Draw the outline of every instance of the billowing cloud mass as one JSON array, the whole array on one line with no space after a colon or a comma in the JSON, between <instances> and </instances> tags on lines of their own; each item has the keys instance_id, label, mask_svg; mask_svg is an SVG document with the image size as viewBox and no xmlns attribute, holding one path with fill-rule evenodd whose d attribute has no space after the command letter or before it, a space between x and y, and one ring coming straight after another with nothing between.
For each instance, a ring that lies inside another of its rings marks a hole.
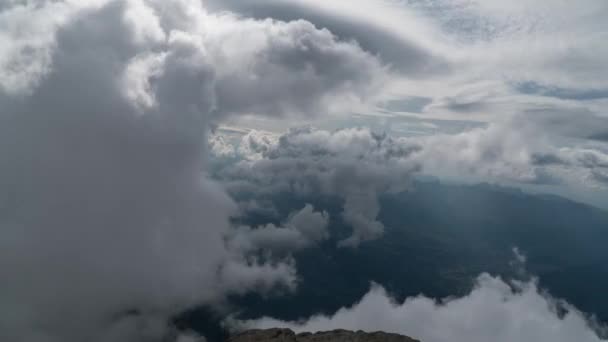
<instances>
[{"instance_id":1,"label":"billowing cloud mass","mask_svg":"<svg viewBox=\"0 0 608 342\"><path fill-rule=\"evenodd\" d=\"M437 51L433 45L423 39L430 32L417 17L402 9L398 4L385 1L360 1L356 7L347 1L339 1L297 0L288 2L272 0L210 0L209 7L213 10L230 10L259 18L273 18L290 20L304 18L321 27L327 28L340 37L349 40L354 39L365 49L379 56L384 61L390 64L398 72L415 79L423 78L443 72L449 72L450 66L448 60ZM399 31L399 27L403 25L403 20L407 20L411 23L408 32Z\"/></svg>"},{"instance_id":2,"label":"billowing cloud mass","mask_svg":"<svg viewBox=\"0 0 608 342\"><path fill-rule=\"evenodd\" d=\"M589 318L575 308L562 301L557 300L539 289L536 281L508 283L497 277L483 274L478 277L475 287L468 295L458 298L448 298L440 301L422 296L408 298L402 302L396 302L380 285L373 285L369 292L357 303L350 307L341 309L331 316L317 315L300 322L285 322L269 318L233 323L238 327L254 327L258 328L287 327L297 331L324 331L338 329L393 332L408 335L426 342L511 342L515 341L590 342L606 341L598 337Z\"/></svg>"},{"instance_id":3,"label":"billowing cloud mass","mask_svg":"<svg viewBox=\"0 0 608 342\"><path fill-rule=\"evenodd\" d=\"M257 197L275 193L287 192L302 198L313 195L332 196L343 200L342 218L352 229L352 235L339 242L340 246L354 247L365 241L378 238L383 235L384 227L377 219L380 209L378 197L382 193L403 191L408 188L412 174L418 169L417 164L409 161L408 157L415 151L417 147L400 143L385 135L377 135L366 129L346 129L332 132L309 128L294 129L278 137L254 131L244 136L234 152L245 159L233 164L229 164L218 173L228 190L236 194L253 194Z\"/></svg>"},{"instance_id":4,"label":"billowing cloud mass","mask_svg":"<svg viewBox=\"0 0 608 342\"><path fill-rule=\"evenodd\" d=\"M273 224L268 224L262 227L253 228L244 226L234 230L228 238L228 243L231 249L238 250L246 254L261 250L282 255L291 253L323 241L329 237L328 227L329 221L329 216L327 212L315 212L313 206L309 204L297 212L292 213L282 227L278 227Z\"/></svg>"},{"instance_id":5,"label":"billowing cloud mass","mask_svg":"<svg viewBox=\"0 0 608 342\"><path fill-rule=\"evenodd\" d=\"M157 1L153 0L3 2L0 8L0 196L0 270L4 277L0 285L0 339L7 341L108 341L156 341L176 335L167 328L168 317L197 304L210 305L221 302L226 294L270 290L276 286L293 288L296 276L292 260L261 261L232 248L224 242L231 229L229 218L239 213L236 205L219 185L205 177L208 129L226 117L250 114L277 116L310 116L349 108L376 96L385 72L379 61L354 43L340 41L329 32L302 20L289 22L245 19L228 13L209 14L198 0ZM311 241L322 238L326 217L307 207L289 219L289 228Z\"/></svg>"},{"instance_id":6,"label":"billowing cloud mass","mask_svg":"<svg viewBox=\"0 0 608 342\"><path fill-rule=\"evenodd\" d=\"M385 226L376 219L381 209L377 197L385 193L408 191L413 175L423 174L468 181L485 181L498 183L551 185L556 184L574 184L589 189L606 187L605 175L608 171L606 160L608 154L597 148L581 146L557 147L550 142L550 138L511 121L454 134L438 134L421 137L392 137L386 134L377 134L366 128L350 128L331 131L309 127L294 129L280 135L255 131L245 134L235 143L230 143L219 133L213 137L212 153L220 159L228 157L233 161L221 165L217 176L231 193L240 198L261 198L279 193L288 193L302 199L312 195L338 198L343 201L342 220L353 229L352 235L339 243L340 246L358 246L361 242L381 237ZM259 206L251 207L251 201L244 201L250 210L260 210Z\"/></svg>"}]
</instances>

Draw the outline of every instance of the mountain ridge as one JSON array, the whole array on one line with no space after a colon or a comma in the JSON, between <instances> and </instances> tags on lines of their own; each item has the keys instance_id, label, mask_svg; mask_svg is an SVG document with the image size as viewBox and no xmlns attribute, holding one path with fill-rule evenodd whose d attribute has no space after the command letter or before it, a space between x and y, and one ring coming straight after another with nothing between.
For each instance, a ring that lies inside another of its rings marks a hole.
<instances>
[{"instance_id":1,"label":"mountain ridge","mask_svg":"<svg viewBox=\"0 0 608 342\"><path fill-rule=\"evenodd\" d=\"M312 333L310 332L296 333L290 329L282 328L274 328L270 329L257 329L249 330L233 335L226 342L420 342L420 341L404 335L379 331L373 332L365 332L361 330L356 331L352 331L340 329Z\"/></svg>"}]
</instances>

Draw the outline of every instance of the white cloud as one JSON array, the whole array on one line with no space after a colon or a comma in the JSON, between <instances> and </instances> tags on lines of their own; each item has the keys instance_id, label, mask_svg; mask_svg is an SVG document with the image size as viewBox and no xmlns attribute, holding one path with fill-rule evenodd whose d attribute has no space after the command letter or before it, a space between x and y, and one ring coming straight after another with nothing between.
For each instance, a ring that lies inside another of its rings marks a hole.
<instances>
[{"instance_id":1,"label":"white cloud","mask_svg":"<svg viewBox=\"0 0 608 342\"><path fill-rule=\"evenodd\" d=\"M257 328L286 327L298 332L310 332L343 329L400 333L428 342L488 342L538 341L567 342L575 341L588 342L603 342L592 328L592 324L582 313L566 303L558 300L543 292L534 281L509 283L499 278L483 274L477 280L475 288L465 296L457 298L449 298L439 301L422 296L408 298L402 302L396 302L381 286L373 285L370 291L357 303L350 307L341 309L329 316L317 315L300 322L286 322L268 318L234 323L236 327L253 327Z\"/></svg>"},{"instance_id":2,"label":"white cloud","mask_svg":"<svg viewBox=\"0 0 608 342\"><path fill-rule=\"evenodd\" d=\"M540 136L531 137L530 133L525 131L525 128L510 124L494 124L485 128L479 128L453 135L441 134L412 139L412 143L421 145L420 150L414 154L413 158L417 160L423 165L424 171L435 175L468 177L493 181L535 182L542 181L539 171L532 161L533 153L542 151L545 146Z\"/></svg>"},{"instance_id":3,"label":"white cloud","mask_svg":"<svg viewBox=\"0 0 608 342\"><path fill-rule=\"evenodd\" d=\"M44 4L41 8L36 9L36 4L32 2L26 3L17 1L7 4L5 8L0 7L0 21L3 27L0 31L0 89L9 93L17 93L29 88L38 82L41 77L50 69L52 49L54 45L54 32L58 26L65 22L70 13L70 6L62 2Z\"/></svg>"},{"instance_id":4,"label":"white cloud","mask_svg":"<svg viewBox=\"0 0 608 342\"><path fill-rule=\"evenodd\" d=\"M229 190L234 193L251 192L257 196L272 193L289 192L303 198L313 195L333 196L344 200L342 218L353 230L352 235L339 242L339 246L356 247L362 242L379 238L383 234L384 226L377 219L380 209L377 196L382 193L403 191L408 188L411 174L417 170L418 166L407 158L416 148L408 144L403 144L385 135L377 135L366 129L346 129L332 132L310 128L292 130L278 137L252 132L244 136L237 150L244 159L234 164L228 164L217 173Z\"/></svg>"},{"instance_id":5,"label":"white cloud","mask_svg":"<svg viewBox=\"0 0 608 342\"><path fill-rule=\"evenodd\" d=\"M218 176L231 193L264 195L285 192L304 198L312 194L339 198L344 200L342 219L353 228L353 236L340 244L354 246L363 241L372 240L382 235L383 227L376 219L380 210L377 197L383 193L407 190L412 174L420 173L457 181L474 182L482 181L507 185L534 187L571 187L579 192L606 189L606 150L599 145L573 144L559 147L551 134L545 134L519 120L507 120L455 134L438 133L424 136L394 138L386 134L375 134L368 128L342 129L331 131L311 128L295 129L280 135L251 131L232 147L233 161L221 165Z\"/></svg>"},{"instance_id":6,"label":"white cloud","mask_svg":"<svg viewBox=\"0 0 608 342\"><path fill-rule=\"evenodd\" d=\"M272 0L243 1L242 0L210 1L216 8L227 8L265 18L303 17L322 27L326 27L343 36L357 40L366 49L378 54L379 58L394 66L391 88L387 95L398 99L416 96L430 99L431 103L422 107L421 116L429 118L500 122L506 117L517 116L523 123L534 123L537 118L533 111L545 110L550 114L565 115L566 123L555 132L560 135L564 126L600 122L606 127L608 120L604 111L608 100L608 86L604 61L608 55L605 42L608 26L604 18L608 13L608 5L603 0L586 0L579 2L518 0L509 2L489 0L406 0L398 1L376 0L361 0L353 7L351 1L343 0L330 1L302 0L288 2Z\"/></svg>"}]
</instances>

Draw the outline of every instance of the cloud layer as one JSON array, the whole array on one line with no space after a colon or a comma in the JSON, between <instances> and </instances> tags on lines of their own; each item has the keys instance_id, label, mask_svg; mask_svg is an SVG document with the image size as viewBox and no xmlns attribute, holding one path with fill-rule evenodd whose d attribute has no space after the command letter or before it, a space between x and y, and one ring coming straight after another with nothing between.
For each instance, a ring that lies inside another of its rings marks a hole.
<instances>
[{"instance_id":1,"label":"cloud layer","mask_svg":"<svg viewBox=\"0 0 608 342\"><path fill-rule=\"evenodd\" d=\"M549 295L542 292L534 281L526 282L508 283L501 279L483 273L477 280L475 287L468 295L458 298L450 298L440 301L422 296L409 298L402 302L397 302L380 286L374 285L362 299L351 307L341 309L331 316L318 315L299 322L285 322L269 318L264 318L252 321L237 322L236 326L261 328L280 327L287 327L299 332L310 332L340 329L393 332L410 336L428 342L484 342L543 341L568 342L572 341L591 342L606 341L599 338L584 315L563 301L559 301Z\"/></svg>"},{"instance_id":2,"label":"cloud layer","mask_svg":"<svg viewBox=\"0 0 608 342\"><path fill-rule=\"evenodd\" d=\"M364 241L376 239L382 235L385 226L376 219L381 209L377 198L386 193L408 191L413 176L421 174L468 182L482 181L512 185L575 186L584 189L605 189L607 185L603 176L608 170L606 163L607 152L600 148L583 146L556 147L549 138L512 121L472 129L458 134L437 134L419 137L392 137L387 134L377 134L366 128L350 128L331 131L309 127L291 130L280 135L252 130L238 139L224 139L221 132L213 137L212 152L216 157L218 168L215 173L230 193L241 199L261 199L272 194L285 193L304 199L310 196L321 196L341 199L343 207L341 218L352 230L352 235L339 243L340 246L354 247ZM255 207L245 201L250 210L261 210L259 204Z\"/></svg>"}]
</instances>

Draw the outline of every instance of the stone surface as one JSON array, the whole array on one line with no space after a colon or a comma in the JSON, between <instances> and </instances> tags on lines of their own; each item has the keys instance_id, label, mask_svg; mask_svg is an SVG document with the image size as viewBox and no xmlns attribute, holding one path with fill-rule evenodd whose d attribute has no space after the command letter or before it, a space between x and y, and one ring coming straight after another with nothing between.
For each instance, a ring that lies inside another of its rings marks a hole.
<instances>
[{"instance_id":1,"label":"stone surface","mask_svg":"<svg viewBox=\"0 0 608 342\"><path fill-rule=\"evenodd\" d=\"M359 331L336 330L323 332L311 333L303 333L297 334L289 329L280 329L255 330L249 330L231 337L227 342L421 342L416 340L402 335L382 332L374 332L370 333Z\"/></svg>"}]
</instances>

